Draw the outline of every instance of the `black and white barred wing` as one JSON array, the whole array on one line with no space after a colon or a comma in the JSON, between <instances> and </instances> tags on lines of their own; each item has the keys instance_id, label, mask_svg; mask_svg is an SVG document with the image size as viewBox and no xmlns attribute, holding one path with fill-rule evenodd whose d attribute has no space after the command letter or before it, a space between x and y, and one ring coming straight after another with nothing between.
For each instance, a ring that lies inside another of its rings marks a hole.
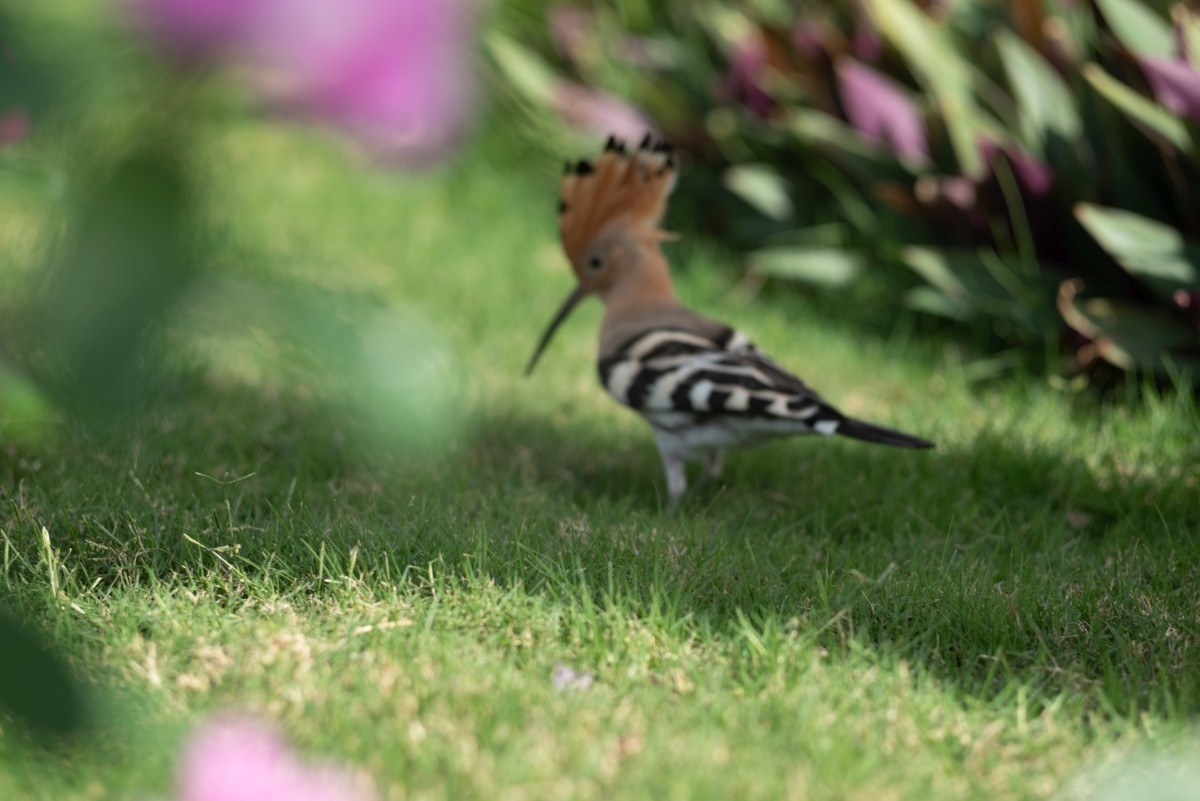
<instances>
[{"instance_id":1,"label":"black and white barred wing","mask_svg":"<svg viewBox=\"0 0 1200 801\"><path fill-rule=\"evenodd\" d=\"M757 351L741 333L729 331L715 341L691 332L676 330L654 330L634 338L613 357L600 362L601 379L608 391L620 402L644 413L683 412L705 417L761 418L796 422L796 430L810 430L825 434L835 433L845 418L804 383Z\"/></svg>"}]
</instances>

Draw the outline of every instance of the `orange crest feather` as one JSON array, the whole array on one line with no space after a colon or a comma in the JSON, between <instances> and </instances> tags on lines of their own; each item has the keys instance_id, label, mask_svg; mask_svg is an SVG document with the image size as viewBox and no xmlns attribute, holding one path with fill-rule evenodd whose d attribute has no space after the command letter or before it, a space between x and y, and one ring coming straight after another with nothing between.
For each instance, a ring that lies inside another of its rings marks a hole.
<instances>
[{"instance_id":1,"label":"orange crest feather","mask_svg":"<svg viewBox=\"0 0 1200 801\"><path fill-rule=\"evenodd\" d=\"M668 197L674 186L678 161L671 148L665 143L653 143L648 135L638 149L627 156L624 144L610 137L604 151L594 164L581 160L575 167L568 163L562 180L559 223L564 250L573 264L580 264L590 243L604 228L618 220L651 236L668 238L657 226L665 211Z\"/></svg>"}]
</instances>

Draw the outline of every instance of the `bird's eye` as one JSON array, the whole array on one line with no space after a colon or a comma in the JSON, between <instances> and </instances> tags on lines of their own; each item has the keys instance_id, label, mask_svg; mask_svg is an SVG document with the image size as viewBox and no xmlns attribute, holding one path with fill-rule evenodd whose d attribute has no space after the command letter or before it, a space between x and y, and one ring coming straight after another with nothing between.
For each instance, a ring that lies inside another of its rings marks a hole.
<instances>
[{"instance_id":1,"label":"bird's eye","mask_svg":"<svg viewBox=\"0 0 1200 801\"><path fill-rule=\"evenodd\" d=\"M603 263L601 258L598 256L592 256L589 260L589 266L591 270L595 271L601 268Z\"/></svg>"}]
</instances>

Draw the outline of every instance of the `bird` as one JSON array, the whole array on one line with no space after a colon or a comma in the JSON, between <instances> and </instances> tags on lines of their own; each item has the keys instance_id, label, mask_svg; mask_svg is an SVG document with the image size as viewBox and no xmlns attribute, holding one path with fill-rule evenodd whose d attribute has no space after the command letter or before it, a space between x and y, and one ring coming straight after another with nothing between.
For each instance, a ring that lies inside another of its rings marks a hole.
<instances>
[{"instance_id":1,"label":"bird","mask_svg":"<svg viewBox=\"0 0 1200 801\"><path fill-rule=\"evenodd\" d=\"M524 373L529 376L560 325L583 299L597 295L607 306L600 329L597 367L601 384L615 400L639 413L652 427L666 478L669 512L675 512L687 491L687 463L701 462L700 487L720 476L726 450L799 434L839 435L868 442L910 449L933 448L927 440L847 416L792 373L762 353L744 333L687 309L677 298L660 242L677 237L659 228L680 167L678 154L671 146L648 135L635 150L611 136L597 159L564 164L558 221L562 245L578 282L541 336Z\"/></svg>"}]
</instances>

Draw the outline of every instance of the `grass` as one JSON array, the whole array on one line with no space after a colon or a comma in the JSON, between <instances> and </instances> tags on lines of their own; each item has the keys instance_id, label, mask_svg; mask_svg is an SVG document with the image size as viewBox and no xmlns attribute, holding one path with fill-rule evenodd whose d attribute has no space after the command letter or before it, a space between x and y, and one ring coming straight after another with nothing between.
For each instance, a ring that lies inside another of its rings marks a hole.
<instances>
[{"instance_id":1,"label":"grass","mask_svg":"<svg viewBox=\"0 0 1200 801\"><path fill-rule=\"evenodd\" d=\"M1026 378L973 387L956 348L866 336L795 294L742 298L718 255L686 242L673 249L681 295L697 309L735 323L848 411L937 440L938 450L922 455L828 440L795 440L731 456L725 478L673 518L663 515L664 485L648 428L603 396L592 363L599 309L592 303L567 326L531 380L520 376L533 342L571 282L553 230L554 189L518 167L499 166L484 143L451 169L420 177L365 172L318 137L260 123L233 120L204 140L208 217L220 236L212 275L181 309L171 333L183 372L131 428L88 429L64 421L44 441L10 443L0 465L3 586L68 654L94 696L94 730L68 748L44 750L0 723L0 798L167 797L176 751L191 727L215 710L252 710L276 721L305 754L361 766L387 799L694 798L882 799L1063 797L1096 765L1147 745L1189 753L1200 700L1198 413L1189 398L1151 394L1142 404L1106 404ZM417 309L453 359L456 388L440 397L464 415L444 451L381 447L344 385L304 343L303 329L347 326L391 309ZM54 214L31 213L26 196L0 190L0 243L7 286L19 286L34 266ZM588 690L556 691L550 679L559 663L596 676ZM315 319L294 320L297 298Z\"/></svg>"}]
</instances>

